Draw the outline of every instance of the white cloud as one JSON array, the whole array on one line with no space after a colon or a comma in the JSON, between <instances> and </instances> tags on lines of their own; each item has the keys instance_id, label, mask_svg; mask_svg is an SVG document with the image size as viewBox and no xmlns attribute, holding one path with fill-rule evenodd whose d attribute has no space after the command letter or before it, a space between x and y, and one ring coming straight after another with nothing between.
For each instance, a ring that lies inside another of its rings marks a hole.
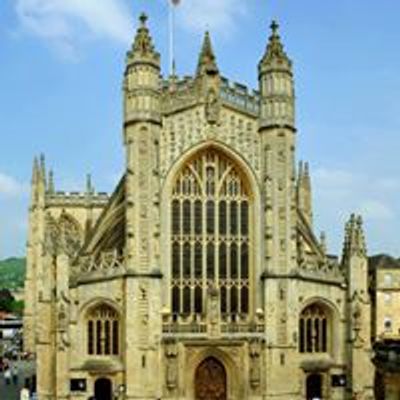
<instances>
[{"instance_id":1,"label":"white cloud","mask_svg":"<svg viewBox=\"0 0 400 400\"><path fill-rule=\"evenodd\" d=\"M178 21L182 26L188 30L198 32L207 29L211 31L221 33L227 35L231 34L237 24L239 18L246 13L246 1L240 0L182 0L180 5L177 10Z\"/></svg>"},{"instance_id":2,"label":"white cloud","mask_svg":"<svg viewBox=\"0 0 400 400\"><path fill-rule=\"evenodd\" d=\"M48 41L57 48L65 53L67 57L74 52L76 45L84 38L107 38L127 45L132 38L132 22L127 4L124 0L16 0L16 12L22 28L26 31Z\"/></svg>"},{"instance_id":3,"label":"white cloud","mask_svg":"<svg viewBox=\"0 0 400 400\"><path fill-rule=\"evenodd\" d=\"M311 172L314 196L314 209L317 225L321 230L326 230L336 252L340 251L343 232L343 225L351 213L361 214L365 222L365 227L367 238L371 252L391 251L397 254L399 250L394 251L396 240L393 234L397 229L397 217L400 213L398 198L398 191L400 187L400 183L397 177L386 176L382 177L370 175L366 172L322 167Z\"/></svg>"},{"instance_id":4,"label":"white cloud","mask_svg":"<svg viewBox=\"0 0 400 400\"><path fill-rule=\"evenodd\" d=\"M28 191L28 186L24 184L19 182L14 178L10 176L0 172L0 196L9 198L13 197L13 198L27 193Z\"/></svg>"},{"instance_id":5,"label":"white cloud","mask_svg":"<svg viewBox=\"0 0 400 400\"><path fill-rule=\"evenodd\" d=\"M394 213L387 205L382 202L374 200L367 200L361 204L359 211L363 216L367 220L386 220L390 219L394 217Z\"/></svg>"}]
</instances>

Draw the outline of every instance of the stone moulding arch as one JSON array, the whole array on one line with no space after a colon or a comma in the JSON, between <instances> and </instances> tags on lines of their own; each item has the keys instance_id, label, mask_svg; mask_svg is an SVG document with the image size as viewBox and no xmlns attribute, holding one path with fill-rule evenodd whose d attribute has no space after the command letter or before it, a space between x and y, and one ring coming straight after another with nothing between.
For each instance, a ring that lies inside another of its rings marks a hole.
<instances>
[{"instance_id":1,"label":"stone moulding arch","mask_svg":"<svg viewBox=\"0 0 400 400\"><path fill-rule=\"evenodd\" d=\"M300 305L299 310L298 317L297 317L300 322L300 317L303 311L308 307L312 305L317 304L321 305L327 312L329 321L328 325L331 337L328 343L328 353L332 358L334 360L338 360L340 356L342 349L340 348L341 338L341 313L337 306L330 300L323 297L314 296L304 300Z\"/></svg>"},{"instance_id":2,"label":"stone moulding arch","mask_svg":"<svg viewBox=\"0 0 400 400\"><path fill-rule=\"evenodd\" d=\"M169 218L171 209L170 200L172 193L174 179L186 164L192 158L197 154L207 150L214 150L221 153L231 160L237 166L239 171L244 177L249 186L249 191L253 204L252 232L253 264L254 271L253 276L253 286L255 295L253 303L253 312L262 306L261 302L262 300L261 295L262 289L260 277L262 272L261 264L264 245L262 237L263 218L259 218L263 210L262 206L260 184L256 175L246 160L235 150L220 141L214 140L207 140L190 148L175 161L167 172L165 180L162 184L161 199L161 230L160 243L164 243L168 245L161 246L161 259L166 261L161 267L165 280L162 288L162 293L163 307L169 310L171 302L171 295L169 291L171 250L169 244L170 220Z\"/></svg>"},{"instance_id":3,"label":"stone moulding arch","mask_svg":"<svg viewBox=\"0 0 400 400\"><path fill-rule=\"evenodd\" d=\"M301 303L299 313L300 314L304 309L313 304L320 304L324 306L333 316L339 318L340 316L340 312L336 305L331 301L325 298L317 296L313 296L313 297L308 298Z\"/></svg>"},{"instance_id":4,"label":"stone moulding arch","mask_svg":"<svg viewBox=\"0 0 400 400\"><path fill-rule=\"evenodd\" d=\"M123 327L122 312L121 308L114 300L104 297L97 297L87 301L79 308L78 313L78 317L77 322L80 329L78 346L79 348L79 353L84 361L88 357L87 350L87 323L90 311L101 305L105 305L113 309L117 314L118 319L119 323L119 339L120 343L119 346L121 349L121 344L123 341Z\"/></svg>"},{"instance_id":5,"label":"stone moulding arch","mask_svg":"<svg viewBox=\"0 0 400 400\"><path fill-rule=\"evenodd\" d=\"M97 297L87 301L80 307L79 312L80 320L86 318L88 313L93 309L104 304L114 309L117 313L119 318L121 318L122 313L119 305L113 300L103 297Z\"/></svg>"},{"instance_id":6,"label":"stone moulding arch","mask_svg":"<svg viewBox=\"0 0 400 400\"><path fill-rule=\"evenodd\" d=\"M195 354L191 357L187 357L186 361L187 365L186 372L184 375L184 381L191 383L188 385L184 385L186 388L185 398L195 399L195 380L196 372L200 365L206 360L210 358L216 359L224 368L226 373L227 393L227 399L229 400L243 398L241 391L241 387L243 387L243 378L241 378L241 373L242 371L229 354L217 347L206 347L205 349Z\"/></svg>"}]
</instances>

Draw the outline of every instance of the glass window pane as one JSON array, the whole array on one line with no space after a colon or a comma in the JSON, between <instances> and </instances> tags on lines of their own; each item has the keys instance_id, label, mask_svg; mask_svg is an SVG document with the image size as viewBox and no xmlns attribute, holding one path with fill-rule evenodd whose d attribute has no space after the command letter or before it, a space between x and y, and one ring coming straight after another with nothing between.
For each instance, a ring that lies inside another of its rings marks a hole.
<instances>
[{"instance_id":1,"label":"glass window pane","mask_svg":"<svg viewBox=\"0 0 400 400\"><path fill-rule=\"evenodd\" d=\"M248 203L245 201L241 203L241 233L243 236L247 236L248 234L248 217L249 219L248 212Z\"/></svg>"},{"instance_id":2,"label":"glass window pane","mask_svg":"<svg viewBox=\"0 0 400 400\"><path fill-rule=\"evenodd\" d=\"M249 259L248 249L248 245L245 243L243 243L241 247L241 279L244 280L248 280L249 278L249 271L248 267L249 263L248 257Z\"/></svg>"},{"instance_id":3,"label":"glass window pane","mask_svg":"<svg viewBox=\"0 0 400 400\"><path fill-rule=\"evenodd\" d=\"M197 200L195 203L195 212L194 210L195 216L195 221L194 230L196 235L202 234L202 204L200 200Z\"/></svg>"},{"instance_id":4,"label":"glass window pane","mask_svg":"<svg viewBox=\"0 0 400 400\"><path fill-rule=\"evenodd\" d=\"M226 245L225 243L221 243L219 247L219 278L222 279L226 279L227 277L227 262Z\"/></svg>"},{"instance_id":5,"label":"glass window pane","mask_svg":"<svg viewBox=\"0 0 400 400\"><path fill-rule=\"evenodd\" d=\"M189 314L191 310L191 301L190 296L191 290L190 292L190 287L186 286L183 291L183 311L185 314Z\"/></svg>"},{"instance_id":6,"label":"glass window pane","mask_svg":"<svg viewBox=\"0 0 400 400\"><path fill-rule=\"evenodd\" d=\"M304 319L302 318L300 319L299 330L299 349L301 353L304 353L305 351L305 332Z\"/></svg>"},{"instance_id":7,"label":"glass window pane","mask_svg":"<svg viewBox=\"0 0 400 400\"><path fill-rule=\"evenodd\" d=\"M215 225L214 202L212 201L207 201L207 233L210 234L214 234L215 230Z\"/></svg>"},{"instance_id":8,"label":"glass window pane","mask_svg":"<svg viewBox=\"0 0 400 400\"><path fill-rule=\"evenodd\" d=\"M215 275L215 256L214 245L213 243L209 243L207 246L207 279L214 279Z\"/></svg>"},{"instance_id":9,"label":"glass window pane","mask_svg":"<svg viewBox=\"0 0 400 400\"><path fill-rule=\"evenodd\" d=\"M94 330L93 321L88 321L88 354L91 355L94 353L93 342L94 344Z\"/></svg>"},{"instance_id":10,"label":"glass window pane","mask_svg":"<svg viewBox=\"0 0 400 400\"><path fill-rule=\"evenodd\" d=\"M237 279L238 277L238 254L236 242L231 245L231 254L230 252L231 260L230 259L231 267L231 271L230 271L232 280L233 279Z\"/></svg>"},{"instance_id":11,"label":"glass window pane","mask_svg":"<svg viewBox=\"0 0 400 400\"><path fill-rule=\"evenodd\" d=\"M215 191L215 176L214 168L212 167L207 167L207 171L206 172L207 175L206 180L207 178L206 187L207 195L211 196L214 195Z\"/></svg>"},{"instance_id":12,"label":"glass window pane","mask_svg":"<svg viewBox=\"0 0 400 400\"><path fill-rule=\"evenodd\" d=\"M311 352L313 351L312 344L312 323L311 319L307 319L306 326L306 346L307 352Z\"/></svg>"},{"instance_id":13,"label":"glass window pane","mask_svg":"<svg viewBox=\"0 0 400 400\"><path fill-rule=\"evenodd\" d=\"M202 313L202 289L200 286L196 286L195 291L195 299L194 297L195 302L194 309L195 313Z\"/></svg>"},{"instance_id":14,"label":"glass window pane","mask_svg":"<svg viewBox=\"0 0 400 400\"><path fill-rule=\"evenodd\" d=\"M174 200L172 203L172 234L174 235L178 235L180 232L180 204L178 200Z\"/></svg>"},{"instance_id":15,"label":"glass window pane","mask_svg":"<svg viewBox=\"0 0 400 400\"><path fill-rule=\"evenodd\" d=\"M190 278L191 274L191 250L190 245L189 243L185 243L183 249L183 277L186 278Z\"/></svg>"},{"instance_id":16,"label":"glass window pane","mask_svg":"<svg viewBox=\"0 0 400 400\"><path fill-rule=\"evenodd\" d=\"M172 290L172 311L175 315L176 314L180 312L180 291L178 287L176 286L174 286Z\"/></svg>"},{"instance_id":17,"label":"glass window pane","mask_svg":"<svg viewBox=\"0 0 400 400\"><path fill-rule=\"evenodd\" d=\"M231 313L237 313L238 311L238 292L236 287L232 287L230 291L231 297Z\"/></svg>"},{"instance_id":18,"label":"glass window pane","mask_svg":"<svg viewBox=\"0 0 400 400\"><path fill-rule=\"evenodd\" d=\"M227 314L227 291L226 287L221 287L220 292L221 309L221 313L225 314L226 312Z\"/></svg>"},{"instance_id":19,"label":"glass window pane","mask_svg":"<svg viewBox=\"0 0 400 400\"><path fill-rule=\"evenodd\" d=\"M319 335L321 335L319 323L320 322L319 318L316 318L314 321L314 339L315 343L314 346L315 352L319 352L320 350L319 341L320 343L321 336Z\"/></svg>"},{"instance_id":20,"label":"glass window pane","mask_svg":"<svg viewBox=\"0 0 400 400\"><path fill-rule=\"evenodd\" d=\"M327 321L325 317L322 322L322 350L323 352L327 352L327 340L328 342L327 333Z\"/></svg>"},{"instance_id":21,"label":"glass window pane","mask_svg":"<svg viewBox=\"0 0 400 400\"><path fill-rule=\"evenodd\" d=\"M227 206L225 201L221 201L219 204L219 232L221 235L225 235L227 232L226 225L227 227Z\"/></svg>"},{"instance_id":22,"label":"glass window pane","mask_svg":"<svg viewBox=\"0 0 400 400\"><path fill-rule=\"evenodd\" d=\"M195 245L195 259L194 264L195 272L194 270L195 279L201 279L202 275L202 244L198 242Z\"/></svg>"},{"instance_id":23,"label":"glass window pane","mask_svg":"<svg viewBox=\"0 0 400 400\"><path fill-rule=\"evenodd\" d=\"M110 327L110 321L108 320L107 319L104 323L104 353L105 355L109 355L110 353L110 334L111 336Z\"/></svg>"},{"instance_id":24,"label":"glass window pane","mask_svg":"<svg viewBox=\"0 0 400 400\"><path fill-rule=\"evenodd\" d=\"M100 355L103 354L102 349L102 325L101 321L98 320L96 324L96 354Z\"/></svg>"},{"instance_id":25,"label":"glass window pane","mask_svg":"<svg viewBox=\"0 0 400 400\"><path fill-rule=\"evenodd\" d=\"M190 234L191 226L191 204L189 200L185 200L183 203L183 234L187 234L186 235Z\"/></svg>"},{"instance_id":26,"label":"glass window pane","mask_svg":"<svg viewBox=\"0 0 400 400\"><path fill-rule=\"evenodd\" d=\"M237 203L235 202L231 202L230 209L230 231L231 235L236 235L238 230L238 226Z\"/></svg>"},{"instance_id":27,"label":"glass window pane","mask_svg":"<svg viewBox=\"0 0 400 400\"><path fill-rule=\"evenodd\" d=\"M244 286L244 287L241 288L241 313L246 314L249 312L249 293L248 288Z\"/></svg>"},{"instance_id":28,"label":"glass window pane","mask_svg":"<svg viewBox=\"0 0 400 400\"><path fill-rule=\"evenodd\" d=\"M118 321L113 321L113 354L115 355L119 354L119 329L118 325L119 325Z\"/></svg>"},{"instance_id":29,"label":"glass window pane","mask_svg":"<svg viewBox=\"0 0 400 400\"><path fill-rule=\"evenodd\" d=\"M172 252L172 277L175 279L179 279L180 277L180 247L178 243L174 243L173 245Z\"/></svg>"}]
</instances>

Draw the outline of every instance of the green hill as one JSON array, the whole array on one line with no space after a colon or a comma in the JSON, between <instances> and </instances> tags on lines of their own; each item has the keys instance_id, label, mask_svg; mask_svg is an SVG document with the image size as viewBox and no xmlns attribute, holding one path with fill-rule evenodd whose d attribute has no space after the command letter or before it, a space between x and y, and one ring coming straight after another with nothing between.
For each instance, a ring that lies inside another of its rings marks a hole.
<instances>
[{"instance_id":1,"label":"green hill","mask_svg":"<svg viewBox=\"0 0 400 400\"><path fill-rule=\"evenodd\" d=\"M26 266L26 258L9 258L4 260L0 261L0 289L5 288L9 289L12 291L23 287L24 283Z\"/></svg>"}]
</instances>

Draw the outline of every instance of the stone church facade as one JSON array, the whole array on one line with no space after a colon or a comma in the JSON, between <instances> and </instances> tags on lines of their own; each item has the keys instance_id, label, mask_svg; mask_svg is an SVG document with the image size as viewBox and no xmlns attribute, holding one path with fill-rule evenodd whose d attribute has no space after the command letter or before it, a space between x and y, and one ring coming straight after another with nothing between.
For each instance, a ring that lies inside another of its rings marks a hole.
<instances>
[{"instance_id":1,"label":"stone church facade","mask_svg":"<svg viewBox=\"0 0 400 400\"><path fill-rule=\"evenodd\" d=\"M296 163L295 97L292 63L283 49L276 22L258 67L259 88L254 92L221 76L208 32L205 36L194 77L180 79L174 76L164 79L160 77L160 55L156 52L143 14L132 48L127 54L123 85L124 101L123 134L126 158L125 171L112 196L96 193L89 180L85 193L66 193L55 190L52 174L47 175L43 159L34 162L27 257L25 332L25 347L37 355L39 400L68 399L180 399L212 400L305 399L372 399L373 368L370 359L370 305L367 282L367 258L361 218L352 216L346 226L342 259L327 254L324 235L317 239L313 229L312 194L308 164Z\"/></svg>"}]
</instances>

